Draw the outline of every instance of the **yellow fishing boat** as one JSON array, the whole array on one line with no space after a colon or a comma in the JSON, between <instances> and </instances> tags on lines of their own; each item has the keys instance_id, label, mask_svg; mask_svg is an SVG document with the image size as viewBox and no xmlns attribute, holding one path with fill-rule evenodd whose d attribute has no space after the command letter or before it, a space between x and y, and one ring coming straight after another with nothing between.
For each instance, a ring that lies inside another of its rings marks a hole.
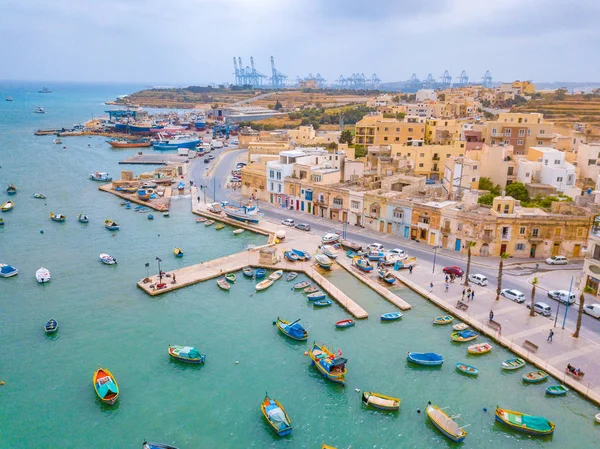
<instances>
[{"instance_id":1,"label":"yellow fishing boat","mask_svg":"<svg viewBox=\"0 0 600 449\"><path fill-rule=\"evenodd\" d=\"M399 409L401 400L398 398L391 397L371 392L363 392L362 398L362 402L369 406L382 410L395 411Z\"/></svg>"}]
</instances>

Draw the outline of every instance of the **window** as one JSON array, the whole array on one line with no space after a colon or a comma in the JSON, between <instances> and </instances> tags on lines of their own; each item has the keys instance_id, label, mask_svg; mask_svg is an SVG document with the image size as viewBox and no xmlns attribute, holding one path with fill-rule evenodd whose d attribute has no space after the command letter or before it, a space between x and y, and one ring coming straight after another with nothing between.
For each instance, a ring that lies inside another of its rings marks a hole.
<instances>
[{"instance_id":1,"label":"window","mask_svg":"<svg viewBox=\"0 0 600 449\"><path fill-rule=\"evenodd\" d=\"M273 191L274 191L274 185L272 181L270 184L270 190Z\"/></svg>"},{"instance_id":2,"label":"window","mask_svg":"<svg viewBox=\"0 0 600 449\"><path fill-rule=\"evenodd\" d=\"M545 134L545 129L540 129L539 134L541 135Z\"/></svg>"},{"instance_id":3,"label":"window","mask_svg":"<svg viewBox=\"0 0 600 449\"><path fill-rule=\"evenodd\" d=\"M282 188L281 184L278 184L278 192L280 193L282 192Z\"/></svg>"},{"instance_id":4,"label":"window","mask_svg":"<svg viewBox=\"0 0 600 449\"><path fill-rule=\"evenodd\" d=\"M520 129L518 135L520 137L524 137L525 135L525 129Z\"/></svg>"},{"instance_id":5,"label":"window","mask_svg":"<svg viewBox=\"0 0 600 449\"><path fill-rule=\"evenodd\" d=\"M399 132L400 130L400 128L396 128L396 132Z\"/></svg>"},{"instance_id":6,"label":"window","mask_svg":"<svg viewBox=\"0 0 600 449\"><path fill-rule=\"evenodd\" d=\"M505 204L504 207L504 213L508 214L510 209L510 206L507 204Z\"/></svg>"},{"instance_id":7,"label":"window","mask_svg":"<svg viewBox=\"0 0 600 449\"><path fill-rule=\"evenodd\" d=\"M276 175L277 175L277 179L280 180L281 180L281 172L277 172Z\"/></svg>"},{"instance_id":8,"label":"window","mask_svg":"<svg viewBox=\"0 0 600 449\"><path fill-rule=\"evenodd\" d=\"M519 140L517 140L517 145L523 145L523 140L521 139Z\"/></svg>"},{"instance_id":9,"label":"window","mask_svg":"<svg viewBox=\"0 0 600 449\"><path fill-rule=\"evenodd\" d=\"M339 198L334 198L333 201L333 205L337 207L342 207L343 205L343 199Z\"/></svg>"},{"instance_id":10,"label":"window","mask_svg":"<svg viewBox=\"0 0 600 449\"><path fill-rule=\"evenodd\" d=\"M561 161L560 160L556 160L555 158L554 163L556 165L560 165Z\"/></svg>"},{"instance_id":11,"label":"window","mask_svg":"<svg viewBox=\"0 0 600 449\"><path fill-rule=\"evenodd\" d=\"M353 201L355 200L351 201L351 208L354 209L359 209L360 205L359 201Z\"/></svg>"},{"instance_id":12,"label":"window","mask_svg":"<svg viewBox=\"0 0 600 449\"><path fill-rule=\"evenodd\" d=\"M533 228L532 231L532 237L539 237L539 229L537 228Z\"/></svg>"},{"instance_id":13,"label":"window","mask_svg":"<svg viewBox=\"0 0 600 449\"><path fill-rule=\"evenodd\" d=\"M596 260L600 260L600 245L595 245L594 248L592 258Z\"/></svg>"},{"instance_id":14,"label":"window","mask_svg":"<svg viewBox=\"0 0 600 449\"><path fill-rule=\"evenodd\" d=\"M548 166L548 161L546 158L544 161L544 165L547 166Z\"/></svg>"},{"instance_id":15,"label":"window","mask_svg":"<svg viewBox=\"0 0 600 449\"><path fill-rule=\"evenodd\" d=\"M425 155L424 153L420 153L419 157L423 158Z\"/></svg>"},{"instance_id":16,"label":"window","mask_svg":"<svg viewBox=\"0 0 600 449\"><path fill-rule=\"evenodd\" d=\"M543 141L539 140L537 141L537 145L543 145Z\"/></svg>"},{"instance_id":17,"label":"window","mask_svg":"<svg viewBox=\"0 0 600 449\"><path fill-rule=\"evenodd\" d=\"M525 250L526 245L523 243L517 243L515 247L515 248L517 251L521 251Z\"/></svg>"},{"instance_id":18,"label":"window","mask_svg":"<svg viewBox=\"0 0 600 449\"><path fill-rule=\"evenodd\" d=\"M428 224L429 224L430 220L431 219L427 216L419 216L419 220L418 218L419 223Z\"/></svg>"},{"instance_id":19,"label":"window","mask_svg":"<svg viewBox=\"0 0 600 449\"><path fill-rule=\"evenodd\" d=\"M477 170L478 166L476 165L474 165L473 168L473 170Z\"/></svg>"},{"instance_id":20,"label":"window","mask_svg":"<svg viewBox=\"0 0 600 449\"><path fill-rule=\"evenodd\" d=\"M527 129L527 136L530 136L531 134L531 129Z\"/></svg>"},{"instance_id":21,"label":"window","mask_svg":"<svg viewBox=\"0 0 600 449\"><path fill-rule=\"evenodd\" d=\"M509 176L513 176L514 174L514 167L510 166L512 167L508 167L507 171L507 175Z\"/></svg>"},{"instance_id":22,"label":"window","mask_svg":"<svg viewBox=\"0 0 600 449\"><path fill-rule=\"evenodd\" d=\"M501 232L501 236L503 240L509 239L510 233L510 227L502 227Z\"/></svg>"},{"instance_id":23,"label":"window","mask_svg":"<svg viewBox=\"0 0 600 449\"><path fill-rule=\"evenodd\" d=\"M492 237L492 230L490 230L486 229L485 231L484 229L484 236L490 238L488 237Z\"/></svg>"},{"instance_id":24,"label":"window","mask_svg":"<svg viewBox=\"0 0 600 449\"><path fill-rule=\"evenodd\" d=\"M496 143L495 139L492 139L491 142L492 146L493 145Z\"/></svg>"},{"instance_id":25,"label":"window","mask_svg":"<svg viewBox=\"0 0 600 449\"><path fill-rule=\"evenodd\" d=\"M388 128L386 127L385 126L384 131L388 131Z\"/></svg>"},{"instance_id":26,"label":"window","mask_svg":"<svg viewBox=\"0 0 600 449\"><path fill-rule=\"evenodd\" d=\"M506 129L504 135L508 137L510 137L512 135L512 131L509 127L509 129Z\"/></svg>"},{"instance_id":27,"label":"window","mask_svg":"<svg viewBox=\"0 0 600 449\"><path fill-rule=\"evenodd\" d=\"M274 172L275 171L271 170L270 171L269 177L272 178L274 178L275 177Z\"/></svg>"},{"instance_id":28,"label":"window","mask_svg":"<svg viewBox=\"0 0 600 449\"><path fill-rule=\"evenodd\" d=\"M510 145L510 140L505 140L504 143L506 145Z\"/></svg>"},{"instance_id":29,"label":"window","mask_svg":"<svg viewBox=\"0 0 600 449\"><path fill-rule=\"evenodd\" d=\"M384 141L388 141L388 137L386 135L384 138Z\"/></svg>"},{"instance_id":30,"label":"window","mask_svg":"<svg viewBox=\"0 0 600 449\"><path fill-rule=\"evenodd\" d=\"M577 237L582 237L584 236L585 228L580 227L578 228L577 229Z\"/></svg>"},{"instance_id":31,"label":"window","mask_svg":"<svg viewBox=\"0 0 600 449\"><path fill-rule=\"evenodd\" d=\"M395 141L399 141L399 137L395 137Z\"/></svg>"},{"instance_id":32,"label":"window","mask_svg":"<svg viewBox=\"0 0 600 449\"><path fill-rule=\"evenodd\" d=\"M312 175L311 177L313 182L321 182L322 180L322 176L320 175Z\"/></svg>"},{"instance_id":33,"label":"window","mask_svg":"<svg viewBox=\"0 0 600 449\"><path fill-rule=\"evenodd\" d=\"M423 168L424 164L422 163L420 163L419 166L419 168Z\"/></svg>"},{"instance_id":34,"label":"window","mask_svg":"<svg viewBox=\"0 0 600 449\"><path fill-rule=\"evenodd\" d=\"M496 128L493 128L492 131L492 135L496 135L497 133L497 132Z\"/></svg>"},{"instance_id":35,"label":"window","mask_svg":"<svg viewBox=\"0 0 600 449\"><path fill-rule=\"evenodd\" d=\"M451 154L449 153L447 154L446 155L447 158L451 157Z\"/></svg>"},{"instance_id":36,"label":"window","mask_svg":"<svg viewBox=\"0 0 600 449\"><path fill-rule=\"evenodd\" d=\"M402 220L403 216L403 212L398 210L395 210L393 213L393 217L396 219Z\"/></svg>"},{"instance_id":37,"label":"window","mask_svg":"<svg viewBox=\"0 0 600 449\"><path fill-rule=\"evenodd\" d=\"M557 177L557 182L562 182L563 181L563 177Z\"/></svg>"},{"instance_id":38,"label":"window","mask_svg":"<svg viewBox=\"0 0 600 449\"><path fill-rule=\"evenodd\" d=\"M526 228L524 227L520 227L519 232L520 235L524 235L526 231Z\"/></svg>"},{"instance_id":39,"label":"window","mask_svg":"<svg viewBox=\"0 0 600 449\"><path fill-rule=\"evenodd\" d=\"M556 228L555 229L555 236L561 236L562 234L562 228L558 227Z\"/></svg>"},{"instance_id":40,"label":"window","mask_svg":"<svg viewBox=\"0 0 600 449\"><path fill-rule=\"evenodd\" d=\"M408 132L412 133L413 132L413 128L408 128Z\"/></svg>"}]
</instances>

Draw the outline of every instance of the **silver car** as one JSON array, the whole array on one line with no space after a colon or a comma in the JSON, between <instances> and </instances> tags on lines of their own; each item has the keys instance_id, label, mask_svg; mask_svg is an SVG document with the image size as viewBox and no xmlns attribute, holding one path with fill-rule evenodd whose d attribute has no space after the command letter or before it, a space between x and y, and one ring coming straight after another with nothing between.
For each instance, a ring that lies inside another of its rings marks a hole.
<instances>
[{"instance_id":1,"label":"silver car","mask_svg":"<svg viewBox=\"0 0 600 449\"><path fill-rule=\"evenodd\" d=\"M517 290L513 289L502 289L500 294L508 299L509 299L518 303L522 303L526 301L525 295L521 292Z\"/></svg>"}]
</instances>

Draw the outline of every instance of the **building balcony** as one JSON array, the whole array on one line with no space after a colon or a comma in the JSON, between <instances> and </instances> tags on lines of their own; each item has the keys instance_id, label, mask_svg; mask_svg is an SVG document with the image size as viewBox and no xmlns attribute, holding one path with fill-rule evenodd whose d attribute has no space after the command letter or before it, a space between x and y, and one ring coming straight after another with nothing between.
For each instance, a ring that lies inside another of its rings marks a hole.
<instances>
[{"instance_id":1,"label":"building balcony","mask_svg":"<svg viewBox=\"0 0 600 449\"><path fill-rule=\"evenodd\" d=\"M504 132L501 131L491 132L491 137L495 137L497 138L504 137Z\"/></svg>"},{"instance_id":2,"label":"building balcony","mask_svg":"<svg viewBox=\"0 0 600 449\"><path fill-rule=\"evenodd\" d=\"M535 136L539 139L552 139L554 137L552 133L545 133L543 134L538 134Z\"/></svg>"},{"instance_id":3,"label":"building balcony","mask_svg":"<svg viewBox=\"0 0 600 449\"><path fill-rule=\"evenodd\" d=\"M494 236L492 235L486 235L484 234L481 240L486 243L490 243L493 242L494 238Z\"/></svg>"},{"instance_id":4,"label":"building balcony","mask_svg":"<svg viewBox=\"0 0 600 449\"><path fill-rule=\"evenodd\" d=\"M534 235L531 236L530 235L528 239L530 243L539 243L543 242L544 239L540 236L532 236Z\"/></svg>"},{"instance_id":5,"label":"building balcony","mask_svg":"<svg viewBox=\"0 0 600 449\"><path fill-rule=\"evenodd\" d=\"M449 235L451 232L451 228L449 227L442 227L440 230L443 235Z\"/></svg>"},{"instance_id":6,"label":"building balcony","mask_svg":"<svg viewBox=\"0 0 600 449\"><path fill-rule=\"evenodd\" d=\"M434 161L439 161L440 159L440 157L435 155L432 157L433 162Z\"/></svg>"}]
</instances>

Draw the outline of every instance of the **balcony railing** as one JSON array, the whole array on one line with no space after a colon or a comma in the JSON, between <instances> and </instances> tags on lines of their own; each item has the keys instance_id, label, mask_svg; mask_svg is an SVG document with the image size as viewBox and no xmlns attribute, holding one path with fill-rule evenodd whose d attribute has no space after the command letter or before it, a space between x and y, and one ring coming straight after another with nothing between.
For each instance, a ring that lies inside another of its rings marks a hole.
<instances>
[{"instance_id":1,"label":"balcony railing","mask_svg":"<svg viewBox=\"0 0 600 449\"><path fill-rule=\"evenodd\" d=\"M543 134L537 134L537 138L540 139L550 139L554 137L552 133L545 133Z\"/></svg>"}]
</instances>

